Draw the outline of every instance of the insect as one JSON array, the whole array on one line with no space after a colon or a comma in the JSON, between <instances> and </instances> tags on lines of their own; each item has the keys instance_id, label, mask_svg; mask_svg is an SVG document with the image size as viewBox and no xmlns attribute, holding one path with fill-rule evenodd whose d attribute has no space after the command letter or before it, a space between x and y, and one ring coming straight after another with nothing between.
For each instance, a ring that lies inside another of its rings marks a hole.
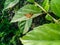
<instances>
[{"instance_id":1,"label":"insect","mask_svg":"<svg viewBox=\"0 0 60 45\"><path fill-rule=\"evenodd\" d=\"M31 13L27 13L29 14L25 14L25 15L27 18L31 18L33 14Z\"/></svg>"}]
</instances>

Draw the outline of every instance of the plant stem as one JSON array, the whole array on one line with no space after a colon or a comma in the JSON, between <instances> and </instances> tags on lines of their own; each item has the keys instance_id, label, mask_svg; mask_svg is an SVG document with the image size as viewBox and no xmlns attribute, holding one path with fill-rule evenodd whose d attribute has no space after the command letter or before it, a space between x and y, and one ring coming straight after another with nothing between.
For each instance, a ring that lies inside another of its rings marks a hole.
<instances>
[{"instance_id":1,"label":"plant stem","mask_svg":"<svg viewBox=\"0 0 60 45\"><path fill-rule=\"evenodd\" d=\"M38 4L39 3L34 2L36 6L40 7L40 9L41 9L46 13L53 19L55 23L58 23L58 20L57 20L50 15L43 7Z\"/></svg>"}]
</instances>

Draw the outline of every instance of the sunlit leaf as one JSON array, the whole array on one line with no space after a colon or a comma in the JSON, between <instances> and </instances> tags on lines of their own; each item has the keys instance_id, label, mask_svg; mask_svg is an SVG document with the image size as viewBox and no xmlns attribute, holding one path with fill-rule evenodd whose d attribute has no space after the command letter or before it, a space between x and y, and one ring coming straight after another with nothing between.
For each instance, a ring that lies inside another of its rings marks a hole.
<instances>
[{"instance_id":1,"label":"sunlit leaf","mask_svg":"<svg viewBox=\"0 0 60 45\"><path fill-rule=\"evenodd\" d=\"M25 14L32 13L32 14L36 14L41 12L40 8L34 5L29 4L27 5L26 5L16 12L14 17L13 18L11 22L15 22L20 21L27 20L30 19L26 17Z\"/></svg>"},{"instance_id":2,"label":"sunlit leaf","mask_svg":"<svg viewBox=\"0 0 60 45\"><path fill-rule=\"evenodd\" d=\"M21 22L18 22L18 26L19 26L20 33L24 33L23 34L27 33L30 28L32 23L32 19L29 19L29 20Z\"/></svg>"},{"instance_id":3,"label":"sunlit leaf","mask_svg":"<svg viewBox=\"0 0 60 45\"><path fill-rule=\"evenodd\" d=\"M16 5L19 1L20 0L6 0L4 4L4 10L7 9L11 8Z\"/></svg>"},{"instance_id":4,"label":"sunlit leaf","mask_svg":"<svg viewBox=\"0 0 60 45\"><path fill-rule=\"evenodd\" d=\"M31 31L21 38L20 37L21 40L24 45L60 45L60 24L56 24L50 23L52 24L45 24L41 26L39 26L35 28Z\"/></svg>"},{"instance_id":5,"label":"sunlit leaf","mask_svg":"<svg viewBox=\"0 0 60 45\"><path fill-rule=\"evenodd\" d=\"M45 18L50 21L54 20L51 18L53 17L48 16L50 15L48 13Z\"/></svg>"},{"instance_id":6,"label":"sunlit leaf","mask_svg":"<svg viewBox=\"0 0 60 45\"><path fill-rule=\"evenodd\" d=\"M49 10L49 0L44 0L43 5L42 3L43 8L47 11Z\"/></svg>"},{"instance_id":7,"label":"sunlit leaf","mask_svg":"<svg viewBox=\"0 0 60 45\"><path fill-rule=\"evenodd\" d=\"M32 19L30 19L26 21L25 27L23 33L24 35L27 31L28 33L28 31L30 28L32 24Z\"/></svg>"},{"instance_id":8,"label":"sunlit leaf","mask_svg":"<svg viewBox=\"0 0 60 45\"><path fill-rule=\"evenodd\" d=\"M59 8L60 4L60 0L51 0L51 9L54 14L59 17L60 17L60 6Z\"/></svg>"}]
</instances>

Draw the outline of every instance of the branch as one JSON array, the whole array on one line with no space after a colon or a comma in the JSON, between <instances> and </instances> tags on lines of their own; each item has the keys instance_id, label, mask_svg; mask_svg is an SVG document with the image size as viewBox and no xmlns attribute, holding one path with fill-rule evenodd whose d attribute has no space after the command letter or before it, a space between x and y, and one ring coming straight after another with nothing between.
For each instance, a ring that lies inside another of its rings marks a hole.
<instances>
[{"instance_id":1,"label":"branch","mask_svg":"<svg viewBox=\"0 0 60 45\"><path fill-rule=\"evenodd\" d=\"M41 9L46 13L53 19L55 23L58 23L58 20L57 20L50 15L43 7L38 4L39 3L34 2L36 6L40 7L40 9Z\"/></svg>"}]
</instances>

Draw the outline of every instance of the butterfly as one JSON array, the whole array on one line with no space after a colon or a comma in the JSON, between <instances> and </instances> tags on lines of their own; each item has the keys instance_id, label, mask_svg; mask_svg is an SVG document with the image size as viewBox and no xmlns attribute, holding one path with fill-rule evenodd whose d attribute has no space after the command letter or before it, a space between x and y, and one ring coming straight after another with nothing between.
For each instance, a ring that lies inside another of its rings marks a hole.
<instances>
[{"instance_id":1,"label":"butterfly","mask_svg":"<svg viewBox=\"0 0 60 45\"><path fill-rule=\"evenodd\" d=\"M25 15L27 18L31 18L33 14L31 13L27 13L29 14L25 14Z\"/></svg>"}]
</instances>

